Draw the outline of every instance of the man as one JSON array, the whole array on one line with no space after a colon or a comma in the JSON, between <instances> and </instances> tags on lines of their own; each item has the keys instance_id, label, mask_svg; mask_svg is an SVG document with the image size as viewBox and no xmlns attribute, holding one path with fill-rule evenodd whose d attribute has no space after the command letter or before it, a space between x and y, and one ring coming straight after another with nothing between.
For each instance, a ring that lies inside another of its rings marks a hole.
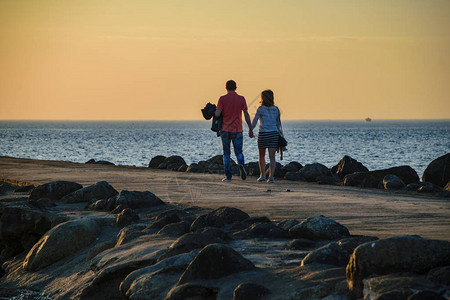
<instances>
[{"instance_id":1,"label":"man","mask_svg":"<svg viewBox=\"0 0 450 300\"><path fill-rule=\"evenodd\" d=\"M215 114L218 118L222 113L222 125L220 133L223 146L224 168L226 177L222 180L226 182L231 181L232 175L230 152L230 143L232 143L239 166L241 178L245 180L247 175L244 166L244 157L242 151L243 142L242 113L244 111L245 120L249 129L249 136L253 138L253 132L251 128L251 122L249 114L248 114L246 101L244 97L239 95L235 92L236 88L236 82L230 79L226 84L227 94L220 97Z\"/></svg>"}]
</instances>

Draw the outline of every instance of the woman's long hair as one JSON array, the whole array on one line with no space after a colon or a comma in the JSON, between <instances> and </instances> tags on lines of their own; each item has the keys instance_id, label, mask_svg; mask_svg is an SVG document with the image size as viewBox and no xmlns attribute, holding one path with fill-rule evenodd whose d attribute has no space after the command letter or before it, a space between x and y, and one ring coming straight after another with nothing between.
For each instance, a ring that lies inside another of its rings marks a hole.
<instances>
[{"instance_id":1,"label":"woman's long hair","mask_svg":"<svg viewBox=\"0 0 450 300\"><path fill-rule=\"evenodd\" d=\"M274 106L274 96L273 91L269 90L264 90L261 94L261 98L260 105L263 105L268 107L273 106Z\"/></svg>"}]
</instances>

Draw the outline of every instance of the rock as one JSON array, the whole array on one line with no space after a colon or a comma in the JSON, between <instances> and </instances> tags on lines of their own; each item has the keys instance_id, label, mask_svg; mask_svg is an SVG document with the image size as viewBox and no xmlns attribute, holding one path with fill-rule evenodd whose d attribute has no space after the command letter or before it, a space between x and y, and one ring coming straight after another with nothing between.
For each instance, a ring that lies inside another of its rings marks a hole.
<instances>
[{"instance_id":1,"label":"rock","mask_svg":"<svg viewBox=\"0 0 450 300\"><path fill-rule=\"evenodd\" d=\"M96 163L95 159L91 159L86 162L84 163L87 164L95 164Z\"/></svg>"},{"instance_id":2,"label":"rock","mask_svg":"<svg viewBox=\"0 0 450 300\"><path fill-rule=\"evenodd\" d=\"M98 200L88 206L89 209L98 210L102 210L106 207L107 203L108 200L100 199L102 200Z\"/></svg>"},{"instance_id":3,"label":"rock","mask_svg":"<svg viewBox=\"0 0 450 300\"><path fill-rule=\"evenodd\" d=\"M141 226L135 225L130 225L125 227L119 232L119 233L116 238L116 243L114 247L118 247L131 241L143 235Z\"/></svg>"},{"instance_id":4,"label":"rock","mask_svg":"<svg viewBox=\"0 0 450 300\"><path fill-rule=\"evenodd\" d=\"M173 288L168 294L165 300L183 300L187 299L198 300L213 300L217 299L217 295L220 289L214 287L200 286L202 285L195 284L185 283L187 284L180 285Z\"/></svg>"},{"instance_id":5,"label":"rock","mask_svg":"<svg viewBox=\"0 0 450 300\"><path fill-rule=\"evenodd\" d=\"M416 191L421 187L423 186L423 183L419 182L414 182L409 184L404 187L404 190L409 191Z\"/></svg>"},{"instance_id":6,"label":"rock","mask_svg":"<svg viewBox=\"0 0 450 300\"><path fill-rule=\"evenodd\" d=\"M269 218L265 216L258 216L254 217L251 217L242 221L233 223L232 226L232 230L237 231L239 231L247 228L256 223L269 223L271 222Z\"/></svg>"},{"instance_id":7,"label":"rock","mask_svg":"<svg viewBox=\"0 0 450 300\"><path fill-rule=\"evenodd\" d=\"M276 239L282 239L288 237L288 232L272 223L256 223L245 229L240 231L233 234L233 237L237 239L265 238Z\"/></svg>"},{"instance_id":8,"label":"rock","mask_svg":"<svg viewBox=\"0 0 450 300\"><path fill-rule=\"evenodd\" d=\"M27 193L32 191L35 187L34 185L25 185L27 186L23 186L15 189L14 192L17 193Z\"/></svg>"},{"instance_id":9,"label":"rock","mask_svg":"<svg viewBox=\"0 0 450 300\"><path fill-rule=\"evenodd\" d=\"M168 224L158 231L157 234L170 236L172 237L176 237L181 236L189 231L190 226L189 225L189 224L184 221L180 221L180 222Z\"/></svg>"},{"instance_id":10,"label":"rock","mask_svg":"<svg viewBox=\"0 0 450 300\"><path fill-rule=\"evenodd\" d=\"M181 172L186 172L188 168L188 165L186 164L184 164L180 166L176 171Z\"/></svg>"},{"instance_id":11,"label":"rock","mask_svg":"<svg viewBox=\"0 0 450 300\"><path fill-rule=\"evenodd\" d=\"M158 166L166 160L166 157L164 156L159 155L154 157L153 157L149 163L148 168L158 168Z\"/></svg>"},{"instance_id":12,"label":"rock","mask_svg":"<svg viewBox=\"0 0 450 300\"><path fill-rule=\"evenodd\" d=\"M122 205L123 207L134 208L132 209L151 207L159 206L164 204L164 202L154 194L149 191L143 191L145 192L137 191L132 191L122 190L118 196L116 200L115 205Z\"/></svg>"},{"instance_id":13,"label":"rock","mask_svg":"<svg viewBox=\"0 0 450 300\"><path fill-rule=\"evenodd\" d=\"M314 263L331 265L345 267L349 260L349 254L340 246L336 243L330 243L326 245L308 253L301 263L301 266L303 266Z\"/></svg>"},{"instance_id":14,"label":"rock","mask_svg":"<svg viewBox=\"0 0 450 300\"><path fill-rule=\"evenodd\" d=\"M52 207L53 207L58 205L52 200L48 198L41 198L38 200L30 200L27 202L31 205L40 209Z\"/></svg>"},{"instance_id":15,"label":"rock","mask_svg":"<svg viewBox=\"0 0 450 300\"><path fill-rule=\"evenodd\" d=\"M126 207L122 205L117 205L111 212L111 214L118 214L123 211ZM114 204L115 202L115 197L114 199Z\"/></svg>"},{"instance_id":16,"label":"rock","mask_svg":"<svg viewBox=\"0 0 450 300\"><path fill-rule=\"evenodd\" d=\"M417 291L435 291L442 292L443 287L428 281L422 276L417 275L410 273L395 273L390 275L376 276L376 275L364 280L364 299L378 299L382 300L399 299L408 299Z\"/></svg>"},{"instance_id":17,"label":"rock","mask_svg":"<svg viewBox=\"0 0 450 300\"><path fill-rule=\"evenodd\" d=\"M90 261L93 258L100 253L104 251L114 247L116 245L116 241L112 240L113 241L107 241L97 244L90 249L87 255L86 260Z\"/></svg>"},{"instance_id":18,"label":"rock","mask_svg":"<svg viewBox=\"0 0 450 300\"><path fill-rule=\"evenodd\" d=\"M383 179L383 185L386 190L396 189L400 189L405 187L405 183L397 176L393 174L387 174Z\"/></svg>"},{"instance_id":19,"label":"rock","mask_svg":"<svg viewBox=\"0 0 450 300\"><path fill-rule=\"evenodd\" d=\"M187 233L180 237L171 244L167 252L161 256L161 260L180 254L189 252L193 250L202 248L209 244L221 242L223 241L220 238L206 234L198 233Z\"/></svg>"},{"instance_id":20,"label":"rock","mask_svg":"<svg viewBox=\"0 0 450 300\"><path fill-rule=\"evenodd\" d=\"M34 245L52 226L52 221L46 213L30 209L13 207L6 207L1 209L0 216L0 241L4 243L4 248L1 253L1 258L6 259L23 251L31 249Z\"/></svg>"},{"instance_id":21,"label":"rock","mask_svg":"<svg viewBox=\"0 0 450 300\"><path fill-rule=\"evenodd\" d=\"M124 298L133 299L137 298L138 295L144 299L163 299L172 287L172 286L176 284L179 278L189 264L195 257L199 251L193 251L189 253L185 253L165 259L153 265L138 269L130 273L120 284L120 292ZM175 279L166 277L169 280L165 282L158 281L161 287L168 290L166 291L159 290L160 295L154 295L154 291L157 289L147 288L141 289L139 286L147 285L145 281L153 281L150 279L158 279L158 277L153 277L154 274L166 273L166 271L176 273L180 270ZM139 287L135 287L137 282L140 282L136 285ZM147 294L149 292L153 294L153 295Z\"/></svg>"},{"instance_id":22,"label":"rock","mask_svg":"<svg viewBox=\"0 0 450 300\"><path fill-rule=\"evenodd\" d=\"M446 266L450 264L450 242L446 241L432 240L424 239L418 236L396 236L391 238L381 239L376 241L363 244L356 248L351 257L346 269L348 283L350 290L352 290L356 297L362 297L363 281L364 279L374 274L380 275L398 272L404 272L423 273L440 266Z\"/></svg>"},{"instance_id":23,"label":"rock","mask_svg":"<svg viewBox=\"0 0 450 300\"><path fill-rule=\"evenodd\" d=\"M428 182L424 182L421 187L420 186L417 190L417 192L422 193L438 193L442 191L442 188L432 183Z\"/></svg>"},{"instance_id":24,"label":"rock","mask_svg":"<svg viewBox=\"0 0 450 300\"><path fill-rule=\"evenodd\" d=\"M321 184L332 185L336 185L337 183L337 182L333 176L325 175L321 175L316 178L317 183Z\"/></svg>"},{"instance_id":25,"label":"rock","mask_svg":"<svg viewBox=\"0 0 450 300\"><path fill-rule=\"evenodd\" d=\"M166 158L163 163L158 166L159 169L163 169L178 170L181 166L186 165L186 163L184 159L180 156L178 156L174 155L176 156L171 156Z\"/></svg>"},{"instance_id":26,"label":"rock","mask_svg":"<svg viewBox=\"0 0 450 300\"><path fill-rule=\"evenodd\" d=\"M296 172L287 172L285 175L284 179L292 181L302 181L306 182L307 181L306 177L302 174L301 175L298 171Z\"/></svg>"},{"instance_id":27,"label":"rock","mask_svg":"<svg viewBox=\"0 0 450 300\"><path fill-rule=\"evenodd\" d=\"M102 199L107 199L118 194L118 192L110 185L105 181L101 181L94 184L84 188L79 189L61 198L61 202L66 203L90 202L95 199L95 200Z\"/></svg>"},{"instance_id":28,"label":"rock","mask_svg":"<svg viewBox=\"0 0 450 300\"><path fill-rule=\"evenodd\" d=\"M440 187L444 187L450 180L450 153L448 153L432 161L426 168L422 177L422 182L429 182L434 184Z\"/></svg>"},{"instance_id":29,"label":"rock","mask_svg":"<svg viewBox=\"0 0 450 300\"><path fill-rule=\"evenodd\" d=\"M293 161L282 167L283 172L286 174L288 172L296 172L300 170L303 166L300 163Z\"/></svg>"},{"instance_id":30,"label":"rock","mask_svg":"<svg viewBox=\"0 0 450 300\"><path fill-rule=\"evenodd\" d=\"M181 220L176 212L173 212L169 214L164 214L166 215L159 217L158 215L156 222L145 228L144 231L151 230L159 230L163 228L165 226L172 223L177 223L181 221Z\"/></svg>"},{"instance_id":31,"label":"rock","mask_svg":"<svg viewBox=\"0 0 450 300\"><path fill-rule=\"evenodd\" d=\"M36 271L48 266L61 259L76 252L92 243L100 233L101 229L96 221L92 219L82 219L80 220L70 221L57 225L46 233L33 247L28 253L23 263L23 268L27 271Z\"/></svg>"},{"instance_id":32,"label":"rock","mask_svg":"<svg viewBox=\"0 0 450 300\"><path fill-rule=\"evenodd\" d=\"M446 300L446 298L445 298L438 293L431 291L426 290L424 291L418 291L408 297L407 300Z\"/></svg>"},{"instance_id":33,"label":"rock","mask_svg":"<svg viewBox=\"0 0 450 300\"><path fill-rule=\"evenodd\" d=\"M307 239L294 239L286 245L286 248L296 250L302 250L311 248L315 247L315 245L314 241Z\"/></svg>"},{"instance_id":34,"label":"rock","mask_svg":"<svg viewBox=\"0 0 450 300\"><path fill-rule=\"evenodd\" d=\"M260 176L260 170L258 162L250 162L246 164L249 176L256 176L256 177Z\"/></svg>"},{"instance_id":35,"label":"rock","mask_svg":"<svg viewBox=\"0 0 450 300\"><path fill-rule=\"evenodd\" d=\"M351 237L342 239L336 242L339 246L343 248L348 254L350 256L353 252L355 248L362 244L378 240L378 238L373 236L353 236Z\"/></svg>"},{"instance_id":36,"label":"rock","mask_svg":"<svg viewBox=\"0 0 450 300\"><path fill-rule=\"evenodd\" d=\"M405 184L407 184L419 181L419 178L415 170L408 166L400 166L387 169L371 171L367 172L362 172L350 174L345 176L344 181L344 186L353 186L373 188L377 188L382 186L382 180L386 175L391 174L398 176Z\"/></svg>"},{"instance_id":37,"label":"rock","mask_svg":"<svg viewBox=\"0 0 450 300\"><path fill-rule=\"evenodd\" d=\"M205 227L199 231L199 233L213 237L219 241L221 243L225 243L232 240L232 239L229 234L220 228L212 227Z\"/></svg>"},{"instance_id":38,"label":"rock","mask_svg":"<svg viewBox=\"0 0 450 300\"><path fill-rule=\"evenodd\" d=\"M432 269L428 274L427 277L428 280L445 286L450 286L450 266L446 266L444 267L440 267Z\"/></svg>"},{"instance_id":39,"label":"rock","mask_svg":"<svg viewBox=\"0 0 450 300\"><path fill-rule=\"evenodd\" d=\"M186 172L197 173L204 173L205 171L205 169L196 163L192 163L187 169Z\"/></svg>"},{"instance_id":40,"label":"rock","mask_svg":"<svg viewBox=\"0 0 450 300\"><path fill-rule=\"evenodd\" d=\"M263 299L270 294L271 294L271 291L265 287L261 285L253 283L244 283L239 285L235 288L235 289L233 293L233 300L256 300Z\"/></svg>"},{"instance_id":41,"label":"rock","mask_svg":"<svg viewBox=\"0 0 450 300\"><path fill-rule=\"evenodd\" d=\"M313 240L330 240L344 238L350 236L348 229L344 226L333 220L320 215L319 217L313 217L309 218L301 223L292 227L289 231L290 236L294 238L305 238Z\"/></svg>"},{"instance_id":42,"label":"rock","mask_svg":"<svg viewBox=\"0 0 450 300\"><path fill-rule=\"evenodd\" d=\"M48 198L52 200L59 200L65 196L73 192L83 188L83 186L79 184L74 182L64 181L56 181L37 186L34 188L29 197L29 200L37 200L41 198Z\"/></svg>"},{"instance_id":43,"label":"rock","mask_svg":"<svg viewBox=\"0 0 450 300\"><path fill-rule=\"evenodd\" d=\"M196 231L203 228L208 227L221 227L225 226L223 220L219 217L211 213L207 214L205 214L198 217L197 217L191 225L190 230L192 231Z\"/></svg>"},{"instance_id":44,"label":"rock","mask_svg":"<svg viewBox=\"0 0 450 300\"><path fill-rule=\"evenodd\" d=\"M288 231L291 228L296 225L300 223L298 220L294 219L287 219L289 220L284 220L277 223L277 226L283 229Z\"/></svg>"},{"instance_id":45,"label":"rock","mask_svg":"<svg viewBox=\"0 0 450 300\"><path fill-rule=\"evenodd\" d=\"M254 270L255 268L254 264L245 258L233 249L222 244L211 244L201 250L187 268L179 280L178 284L180 285L192 281L200 279L216 279L244 271Z\"/></svg>"},{"instance_id":46,"label":"rock","mask_svg":"<svg viewBox=\"0 0 450 300\"><path fill-rule=\"evenodd\" d=\"M331 174L330 170L325 166L319 163L315 163L311 164L308 164L303 167L299 172L298 170L299 176L302 175L307 181L312 182L316 181L317 177L322 176L330 176Z\"/></svg>"},{"instance_id":47,"label":"rock","mask_svg":"<svg viewBox=\"0 0 450 300\"><path fill-rule=\"evenodd\" d=\"M231 207L221 207L211 212L213 213L212 214L217 216L218 218L222 220L224 224L232 224L236 222L243 221L249 218L250 216L246 213L239 209Z\"/></svg>"},{"instance_id":48,"label":"rock","mask_svg":"<svg viewBox=\"0 0 450 300\"><path fill-rule=\"evenodd\" d=\"M217 164L221 165L225 164L223 162L223 155L217 155L207 160L207 163L210 164Z\"/></svg>"},{"instance_id":49,"label":"rock","mask_svg":"<svg viewBox=\"0 0 450 300\"><path fill-rule=\"evenodd\" d=\"M131 224L131 223L139 221L139 217L135 212L135 211L129 208L125 208L127 209L122 210L122 212L118 214L117 218L116 219L116 223L119 227L123 227Z\"/></svg>"},{"instance_id":50,"label":"rock","mask_svg":"<svg viewBox=\"0 0 450 300\"><path fill-rule=\"evenodd\" d=\"M104 165L116 165L113 163L108 161L102 160L98 161L96 161L95 164Z\"/></svg>"},{"instance_id":51,"label":"rock","mask_svg":"<svg viewBox=\"0 0 450 300\"><path fill-rule=\"evenodd\" d=\"M337 174L339 178L343 179L346 175L359 172L365 172L369 171L367 167L366 167L361 163L354 159L349 156L346 155L339 161L337 165L332 168L331 171L333 174Z\"/></svg>"}]
</instances>

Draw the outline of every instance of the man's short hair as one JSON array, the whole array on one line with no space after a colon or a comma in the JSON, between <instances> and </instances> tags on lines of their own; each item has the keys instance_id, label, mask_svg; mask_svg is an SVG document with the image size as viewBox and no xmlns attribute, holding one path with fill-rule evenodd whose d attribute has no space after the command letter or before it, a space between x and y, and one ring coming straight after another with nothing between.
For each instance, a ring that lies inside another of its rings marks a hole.
<instances>
[{"instance_id":1,"label":"man's short hair","mask_svg":"<svg viewBox=\"0 0 450 300\"><path fill-rule=\"evenodd\" d=\"M230 91L235 91L237 87L236 86L236 82L234 80L230 80L226 82L226 89Z\"/></svg>"}]
</instances>

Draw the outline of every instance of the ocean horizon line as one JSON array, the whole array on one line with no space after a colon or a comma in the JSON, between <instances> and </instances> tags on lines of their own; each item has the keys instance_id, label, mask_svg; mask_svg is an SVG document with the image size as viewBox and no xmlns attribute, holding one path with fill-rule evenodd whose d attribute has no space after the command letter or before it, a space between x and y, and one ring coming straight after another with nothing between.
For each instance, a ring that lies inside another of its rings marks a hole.
<instances>
[{"instance_id":1,"label":"ocean horizon line","mask_svg":"<svg viewBox=\"0 0 450 300\"><path fill-rule=\"evenodd\" d=\"M170 120L160 120L156 119L142 120L125 119L121 120L107 119L103 120L97 119L0 119L0 122L99 122L97 123L106 122L167 122L194 122L209 121L204 119ZM425 118L421 119L413 118L409 119L405 118L393 119L374 119L372 118L370 122L366 121L364 117L360 119L283 119L282 122L366 122L368 123L373 122L396 121L450 121L450 118Z\"/></svg>"}]
</instances>

